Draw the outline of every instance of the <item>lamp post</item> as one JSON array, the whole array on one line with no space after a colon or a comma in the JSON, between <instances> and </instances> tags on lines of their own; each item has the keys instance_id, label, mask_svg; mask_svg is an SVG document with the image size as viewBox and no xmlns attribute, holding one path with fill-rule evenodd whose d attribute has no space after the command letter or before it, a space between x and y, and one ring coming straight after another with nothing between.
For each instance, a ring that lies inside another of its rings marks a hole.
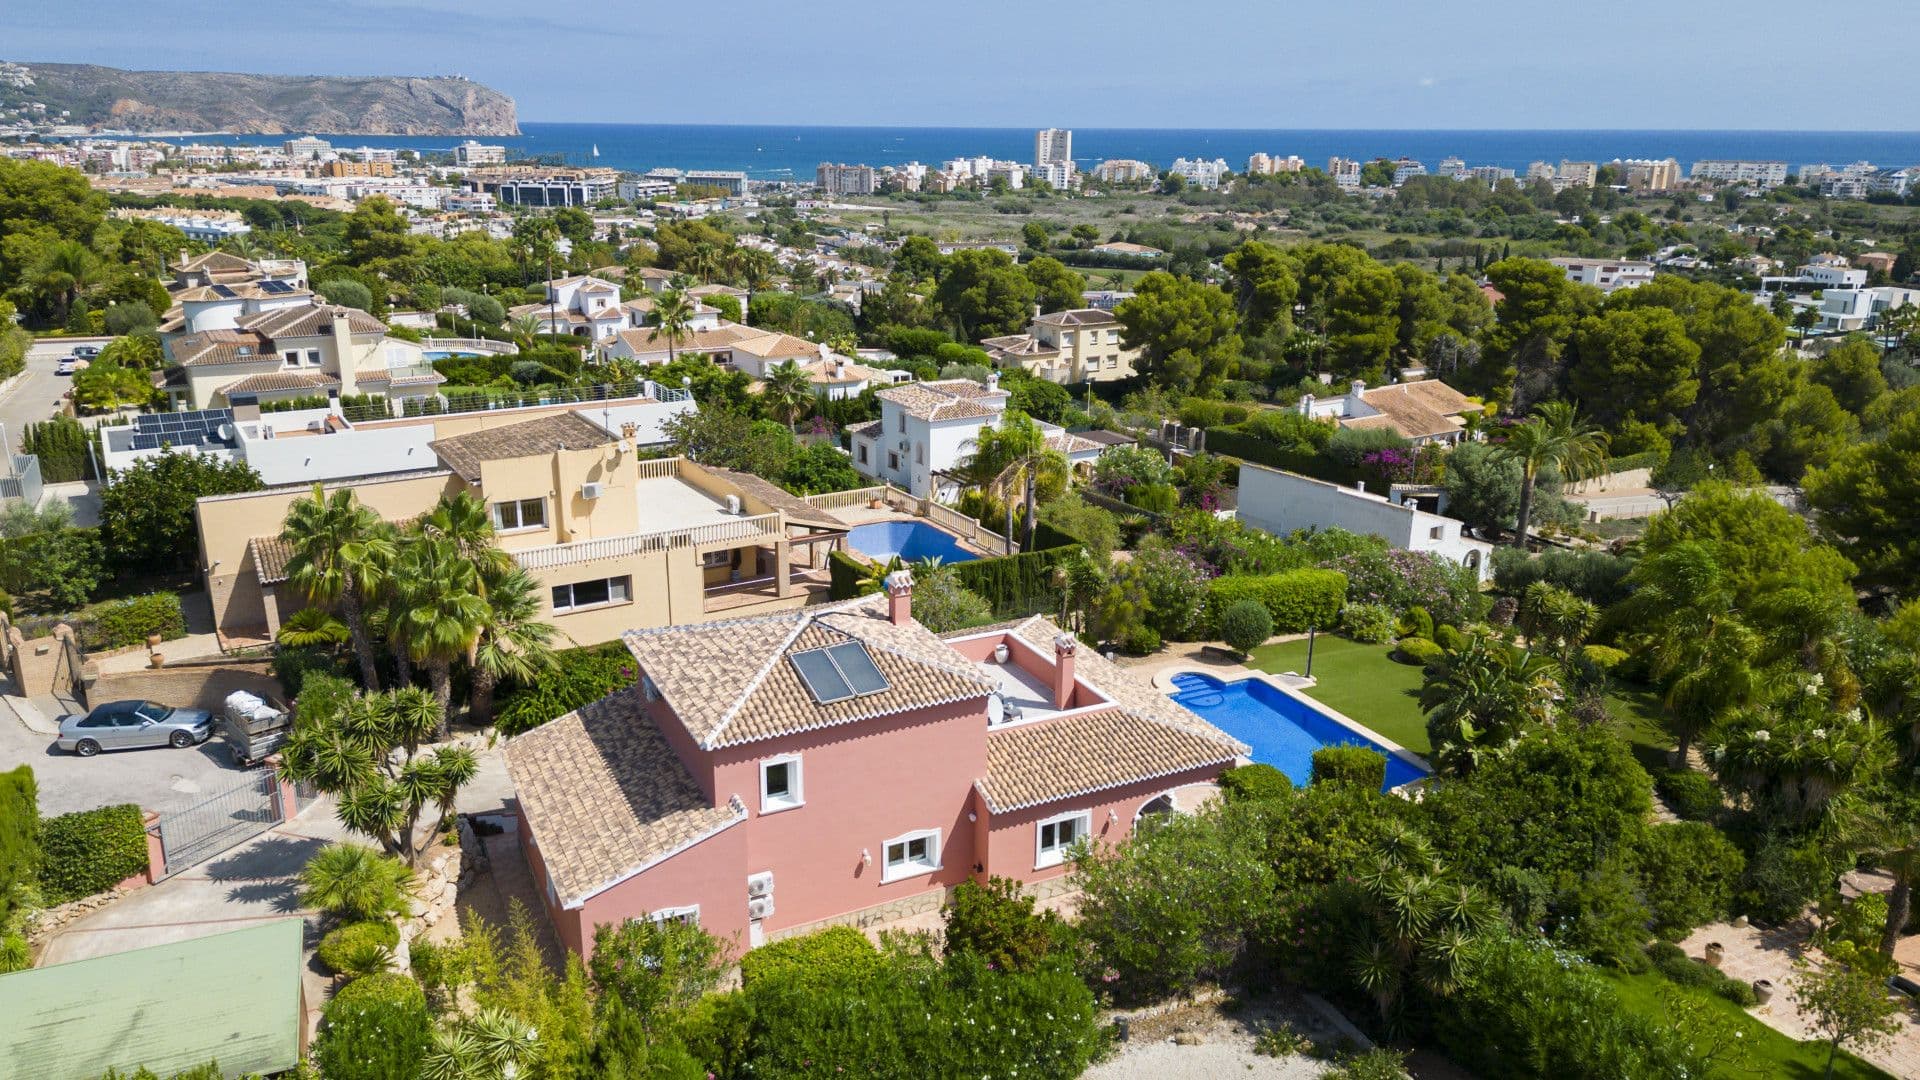
<instances>
[{"instance_id":1,"label":"lamp post","mask_svg":"<svg viewBox=\"0 0 1920 1080\"><path fill-rule=\"evenodd\" d=\"M1317 627L1310 623L1307 654L1304 677L1311 679L1312 675L1315 642L1317 633Z\"/></svg>"}]
</instances>

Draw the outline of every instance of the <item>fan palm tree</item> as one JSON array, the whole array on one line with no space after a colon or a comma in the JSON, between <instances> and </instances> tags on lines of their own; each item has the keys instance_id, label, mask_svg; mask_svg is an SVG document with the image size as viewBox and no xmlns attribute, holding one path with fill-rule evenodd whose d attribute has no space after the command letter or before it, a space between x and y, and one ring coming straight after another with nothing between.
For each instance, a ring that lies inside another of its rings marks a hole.
<instances>
[{"instance_id":1,"label":"fan palm tree","mask_svg":"<svg viewBox=\"0 0 1920 1080\"><path fill-rule=\"evenodd\" d=\"M323 848L310 859L300 872L303 904L358 920L372 919L404 908L404 892L413 884L413 874L404 863L385 857L371 847L353 843L332 843Z\"/></svg>"},{"instance_id":2,"label":"fan palm tree","mask_svg":"<svg viewBox=\"0 0 1920 1080\"><path fill-rule=\"evenodd\" d=\"M59 320L64 321L83 288L94 280L101 262L87 246L75 240L63 240L50 245L42 256L36 270L44 290L57 299Z\"/></svg>"},{"instance_id":3,"label":"fan palm tree","mask_svg":"<svg viewBox=\"0 0 1920 1080\"><path fill-rule=\"evenodd\" d=\"M334 647L347 642L350 636L348 628L323 607L308 607L296 612L284 622L274 637L279 645L294 648Z\"/></svg>"},{"instance_id":4,"label":"fan palm tree","mask_svg":"<svg viewBox=\"0 0 1920 1080\"><path fill-rule=\"evenodd\" d=\"M509 678L525 683L558 666L553 646L558 633L554 627L541 619L543 612L539 583L517 566L489 580L484 597L485 609L473 655L470 713L474 722L483 727L492 722L495 688L501 679Z\"/></svg>"},{"instance_id":5,"label":"fan palm tree","mask_svg":"<svg viewBox=\"0 0 1920 1080\"><path fill-rule=\"evenodd\" d=\"M1022 411L1008 408L997 426L983 427L972 442L973 452L965 467L971 481L1001 499L1008 506L1009 540L1012 536L1011 508L1014 501L1024 496L1026 520L1026 549L1031 550L1037 525L1035 494L1037 484L1064 487L1070 470L1065 455L1049 446L1045 432Z\"/></svg>"},{"instance_id":6,"label":"fan palm tree","mask_svg":"<svg viewBox=\"0 0 1920 1080\"><path fill-rule=\"evenodd\" d=\"M399 582L399 625L406 638L411 659L427 668L433 695L442 711L440 736L445 735L445 710L450 706L452 662L471 655L485 620L486 606L479 569L461 556L458 546L450 540L423 535L407 544L402 561L395 572Z\"/></svg>"},{"instance_id":7,"label":"fan palm tree","mask_svg":"<svg viewBox=\"0 0 1920 1080\"><path fill-rule=\"evenodd\" d=\"M1688 540L1638 562L1627 578L1635 590L1621 608L1630 641L1649 659L1649 672L1663 688L1668 723L1676 739L1678 763L1685 766L1693 741L1723 717L1755 700L1765 687L1755 664L1763 643L1736 611L1734 588L1708 547Z\"/></svg>"},{"instance_id":8,"label":"fan palm tree","mask_svg":"<svg viewBox=\"0 0 1920 1080\"><path fill-rule=\"evenodd\" d=\"M1460 652L1447 653L1435 661L1426 677L1419 699L1434 750L1434 764L1442 771L1462 777L1510 750L1531 727L1552 722L1560 692L1558 665L1543 657L1532 655L1476 634Z\"/></svg>"},{"instance_id":9,"label":"fan palm tree","mask_svg":"<svg viewBox=\"0 0 1920 1080\"><path fill-rule=\"evenodd\" d=\"M669 352L669 364L677 360L677 345L685 337L695 312L695 305L683 290L670 288L659 295L655 302L654 309L658 336L665 339Z\"/></svg>"},{"instance_id":10,"label":"fan palm tree","mask_svg":"<svg viewBox=\"0 0 1920 1080\"><path fill-rule=\"evenodd\" d=\"M1914 885L1920 878L1920 822L1895 816L1881 805L1848 805L1838 817L1849 850L1857 851L1862 860L1887 872L1893 878L1893 885L1887 895L1888 910L1880 945L1882 955L1891 959L1911 912Z\"/></svg>"},{"instance_id":11,"label":"fan palm tree","mask_svg":"<svg viewBox=\"0 0 1920 1080\"><path fill-rule=\"evenodd\" d=\"M481 578L482 584L509 571L514 565L511 556L495 544L495 528L487 505L469 492L462 491L451 495L443 495L434 508L419 520L417 527L422 536L451 542L458 558L473 564Z\"/></svg>"},{"instance_id":12,"label":"fan palm tree","mask_svg":"<svg viewBox=\"0 0 1920 1080\"><path fill-rule=\"evenodd\" d=\"M542 322L536 315L528 314L513 318L510 323L510 331L516 345L524 350L532 347L541 331Z\"/></svg>"},{"instance_id":13,"label":"fan palm tree","mask_svg":"<svg viewBox=\"0 0 1920 1080\"><path fill-rule=\"evenodd\" d=\"M1522 480L1514 545L1525 547L1536 482L1542 469L1553 468L1567 480L1576 481L1598 474L1605 466L1609 435L1582 422L1574 405L1562 402L1549 402L1536 407L1533 418L1512 429L1498 451L1500 459L1519 462L1522 469Z\"/></svg>"},{"instance_id":14,"label":"fan palm tree","mask_svg":"<svg viewBox=\"0 0 1920 1080\"><path fill-rule=\"evenodd\" d=\"M795 430L796 419L814 405L816 395L810 376L794 360L788 360L772 368L765 377L761 400L769 412L783 419L791 431Z\"/></svg>"},{"instance_id":15,"label":"fan palm tree","mask_svg":"<svg viewBox=\"0 0 1920 1080\"><path fill-rule=\"evenodd\" d=\"M358 502L352 490L343 488L328 495L317 482L310 497L296 500L289 508L280 538L293 552L286 566L287 576L311 603L330 606L338 604L361 669L363 683L370 692L380 688L364 610L366 599L378 593L384 568L395 554L378 514Z\"/></svg>"}]
</instances>

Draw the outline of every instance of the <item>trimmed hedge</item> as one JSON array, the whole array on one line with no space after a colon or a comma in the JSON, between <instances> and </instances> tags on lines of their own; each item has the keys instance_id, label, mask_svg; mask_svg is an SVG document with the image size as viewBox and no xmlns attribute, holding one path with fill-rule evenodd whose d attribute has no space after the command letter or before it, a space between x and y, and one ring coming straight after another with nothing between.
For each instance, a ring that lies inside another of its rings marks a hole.
<instances>
[{"instance_id":1,"label":"trimmed hedge","mask_svg":"<svg viewBox=\"0 0 1920 1080\"><path fill-rule=\"evenodd\" d=\"M830 581L829 597L834 600L852 599L860 594L860 588L865 576L865 570L861 563L842 551L831 550L828 557Z\"/></svg>"},{"instance_id":2,"label":"trimmed hedge","mask_svg":"<svg viewBox=\"0 0 1920 1080\"><path fill-rule=\"evenodd\" d=\"M1218 783L1227 802L1244 802L1284 797L1293 791L1292 783L1285 773L1270 764L1254 763L1225 770L1221 773Z\"/></svg>"},{"instance_id":3,"label":"trimmed hedge","mask_svg":"<svg viewBox=\"0 0 1920 1080\"><path fill-rule=\"evenodd\" d=\"M1302 568L1271 575L1229 575L1214 579L1208 586L1207 605L1209 625L1218 627L1224 611L1240 600L1255 600L1265 606L1272 619L1272 630L1277 633L1303 632L1314 626L1328 628L1332 626L1344 602L1348 584L1346 576L1338 571L1313 568Z\"/></svg>"},{"instance_id":4,"label":"trimmed hedge","mask_svg":"<svg viewBox=\"0 0 1920 1080\"><path fill-rule=\"evenodd\" d=\"M1273 625L1271 617L1264 604L1257 600L1249 598L1236 601L1225 609L1219 619L1219 631L1221 638L1228 645L1244 655L1263 643L1272 635Z\"/></svg>"},{"instance_id":5,"label":"trimmed hedge","mask_svg":"<svg viewBox=\"0 0 1920 1080\"><path fill-rule=\"evenodd\" d=\"M881 956L863 932L851 927L837 926L801 936L775 942L747 952L740 961L742 986L750 990L761 981L794 980L798 986L813 990L857 984L883 968Z\"/></svg>"},{"instance_id":6,"label":"trimmed hedge","mask_svg":"<svg viewBox=\"0 0 1920 1080\"><path fill-rule=\"evenodd\" d=\"M89 649L110 650L144 643L150 635L159 634L163 640L173 640L186 636L184 613L178 596L170 592L154 592L146 595L103 604L92 609L76 628L83 644Z\"/></svg>"},{"instance_id":7,"label":"trimmed hedge","mask_svg":"<svg viewBox=\"0 0 1920 1080\"><path fill-rule=\"evenodd\" d=\"M44 900L50 906L104 892L128 877L148 871L147 837L140 808L130 803L46 818L41 822L40 837L43 859L38 873Z\"/></svg>"},{"instance_id":8,"label":"trimmed hedge","mask_svg":"<svg viewBox=\"0 0 1920 1080\"><path fill-rule=\"evenodd\" d=\"M1661 772L1655 779L1655 786L1661 797L1676 815L1686 821L1710 821L1724 808L1724 797L1718 784L1710 775L1690 769L1675 769Z\"/></svg>"},{"instance_id":9,"label":"trimmed hedge","mask_svg":"<svg viewBox=\"0 0 1920 1080\"><path fill-rule=\"evenodd\" d=\"M1395 659L1408 664L1423 665L1441 656L1446 651L1434 641L1420 637L1408 637L1400 640L1391 656Z\"/></svg>"},{"instance_id":10,"label":"trimmed hedge","mask_svg":"<svg viewBox=\"0 0 1920 1080\"><path fill-rule=\"evenodd\" d=\"M394 949L399 943L398 926L386 918L345 924L327 933L317 947L316 954L321 963L334 973L350 972L356 953L367 948L379 948Z\"/></svg>"},{"instance_id":11,"label":"trimmed hedge","mask_svg":"<svg viewBox=\"0 0 1920 1080\"><path fill-rule=\"evenodd\" d=\"M1205 448L1210 452L1347 486L1369 475L1365 470L1345 465L1322 454L1283 450L1253 434L1230 428L1220 427L1207 430L1205 437Z\"/></svg>"},{"instance_id":12,"label":"trimmed hedge","mask_svg":"<svg viewBox=\"0 0 1920 1080\"><path fill-rule=\"evenodd\" d=\"M1056 566L1074 554L1076 547L1059 547L1004 557L982 559L952 564L957 578L965 587L987 599L997 615L1006 616L1025 614L1042 606L1052 607L1055 590L1053 572Z\"/></svg>"},{"instance_id":13,"label":"trimmed hedge","mask_svg":"<svg viewBox=\"0 0 1920 1080\"><path fill-rule=\"evenodd\" d=\"M1348 744L1337 744L1319 749L1312 754L1311 783L1348 783L1357 785L1367 790L1377 791L1384 787L1386 770L1386 759L1383 754L1368 747Z\"/></svg>"},{"instance_id":14,"label":"trimmed hedge","mask_svg":"<svg viewBox=\"0 0 1920 1080\"><path fill-rule=\"evenodd\" d=\"M41 825L37 807L37 784L31 767L23 764L9 771L0 772L0 925L4 925L8 917L13 888L16 884L34 880L40 863L41 853L39 834Z\"/></svg>"}]
</instances>

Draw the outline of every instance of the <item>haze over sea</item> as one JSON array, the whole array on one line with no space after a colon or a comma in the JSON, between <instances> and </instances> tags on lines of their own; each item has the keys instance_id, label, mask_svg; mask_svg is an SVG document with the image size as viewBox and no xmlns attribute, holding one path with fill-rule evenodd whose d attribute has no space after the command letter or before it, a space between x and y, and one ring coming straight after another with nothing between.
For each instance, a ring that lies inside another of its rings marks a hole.
<instances>
[{"instance_id":1,"label":"haze over sea","mask_svg":"<svg viewBox=\"0 0 1920 1080\"><path fill-rule=\"evenodd\" d=\"M1460 156L1470 165L1497 165L1523 172L1532 160L1610 161L1616 158L1676 158L1684 169L1699 159L1785 160L1792 168L1815 163L1842 165L1864 159L1885 167L1920 164L1920 132L1613 131L1259 130L1093 129L1074 129L1073 153L1083 171L1107 158L1135 158L1164 169L1175 157L1222 157L1238 172L1253 152L1301 156L1309 165L1324 167L1328 158L1413 157L1431 168L1446 156ZM521 136L477 140L509 147L510 156L559 156L568 162L642 171L656 167L745 170L753 179L811 179L820 162L864 163L877 166L918 161L932 165L953 157L982 155L1025 162L1032 158L1034 130L1027 128L835 127L526 123ZM447 150L463 139L457 137L329 135L335 145ZM291 136L202 136L168 141L276 144Z\"/></svg>"}]
</instances>

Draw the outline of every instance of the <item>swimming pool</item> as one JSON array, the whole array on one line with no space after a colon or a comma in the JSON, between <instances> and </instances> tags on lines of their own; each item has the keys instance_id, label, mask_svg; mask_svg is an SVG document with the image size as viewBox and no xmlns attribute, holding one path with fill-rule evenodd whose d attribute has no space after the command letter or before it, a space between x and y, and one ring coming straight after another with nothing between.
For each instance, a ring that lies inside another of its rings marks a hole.
<instances>
[{"instance_id":1,"label":"swimming pool","mask_svg":"<svg viewBox=\"0 0 1920 1080\"><path fill-rule=\"evenodd\" d=\"M1263 680L1254 677L1228 683L1200 673L1180 673L1171 680L1178 691L1172 699L1251 747L1252 760L1276 766L1299 787L1310 782L1312 753L1321 747L1341 743L1371 747L1387 757L1384 791L1428 776L1430 772L1313 707L1305 700L1286 693Z\"/></svg>"},{"instance_id":2,"label":"swimming pool","mask_svg":"<svg viewBox=\"0 0 1920 1080\"><path fill-rule=\"evenodd\" d=\"M947 564L973 560L979 557L961 546L958 538L933 525L919 521L889 521L858 526L848 531L847 542L849 546L875 560L883 563L896 556L907 562L936 558Z\"/></svg>"},{"instance_id":3,"label":"swimming pool","mask_svg":"<svg viewBox=\"0 0 1920 1080\"><path fill-rule=\"evenodd\" d=\"M453 358L470 358L479 357L479 353L449 350L424 350L422 356L428 362Z\"/></svg>"}]
</instances>

